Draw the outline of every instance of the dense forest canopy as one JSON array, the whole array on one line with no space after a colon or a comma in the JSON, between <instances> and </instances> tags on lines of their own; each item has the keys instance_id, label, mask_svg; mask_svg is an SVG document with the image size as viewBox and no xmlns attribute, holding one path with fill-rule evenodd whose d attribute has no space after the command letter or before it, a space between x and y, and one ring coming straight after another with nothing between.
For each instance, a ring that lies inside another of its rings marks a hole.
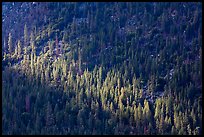
<instances>
[{"instance_id":1,"label":"dense forest canopy","mask_svg":"<svg viewBox=\"0 0 204 137\"><path fill-rule=\"evenodd\" d=\"M163 134L197 135L202 134L202 64L201 60L202 54L202 3L195 2L80 2L2 2L2 134L69 134L73 135L80 134L116 134L148 135Z\"/></svg>"}]
</instances>

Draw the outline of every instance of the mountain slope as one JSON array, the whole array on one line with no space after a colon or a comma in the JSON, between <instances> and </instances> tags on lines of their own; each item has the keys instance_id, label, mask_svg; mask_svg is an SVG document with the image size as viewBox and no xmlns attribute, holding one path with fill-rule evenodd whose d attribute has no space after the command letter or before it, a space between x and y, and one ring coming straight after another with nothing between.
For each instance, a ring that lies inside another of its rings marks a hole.
<instances>
[{"instance_id":1,"label":"mountain slope","mask_svg":"<svg viewBox=\"0 0 204 137\"><path fill-rule=\"evenodd\" d=\"M10 3L4 2L2 17L3 58L2 66L3 70L3 97L2 106L3 134L202 134L202 128L202 79L201 75L202 35L201 31L202 25L202 18L201 3L166 3L158 2L154 3L146 2L142 3L116 2L104 3L73 2L55 3L51 2L41 3L36 2L24 3Z\"/></svg>"}]
</instances>

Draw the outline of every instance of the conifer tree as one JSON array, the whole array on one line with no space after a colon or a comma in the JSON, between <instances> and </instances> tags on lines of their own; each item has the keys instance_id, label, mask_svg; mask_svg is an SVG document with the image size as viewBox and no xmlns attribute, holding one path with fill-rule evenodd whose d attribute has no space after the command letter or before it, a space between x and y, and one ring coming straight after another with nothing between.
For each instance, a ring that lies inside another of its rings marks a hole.
<instances>
[{"instance_id":1,"label":"conifer tree","mask_svg":"<svg viewBox=\"0 0 204 137\"><path fill-rule=\"evenodd\" d=\"M12 40L12 35L13 34L9 33L8 42L8 50L11 55L13 51L13 46L12 43L13 45Z\"/></svg>"},{"instance_id":2,"label":"conifer tree","mask_svg":"<svg viewBox=\"0 0 204 137\"><path fill-rule=\"evenodd\" d=\"M22 50L21 43L19 39L18 42L18 46L17 44L18 48L18 58L20 58Z\"/></svg>"}]
</instances>

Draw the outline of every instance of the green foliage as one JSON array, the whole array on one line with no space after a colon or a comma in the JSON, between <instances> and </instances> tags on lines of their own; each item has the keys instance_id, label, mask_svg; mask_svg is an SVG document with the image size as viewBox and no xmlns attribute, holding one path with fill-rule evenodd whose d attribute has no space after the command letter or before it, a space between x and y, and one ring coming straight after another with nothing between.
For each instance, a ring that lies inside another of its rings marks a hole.
<instances>
[{"instance_id":1,"label":"green foliage","mask_svg":"<svg viewBox=\"0 0 204 137\"><path fill-rule=\"evenodd\" d=\"M13 46L12 43L13 45L12 40L12 35L13 34L9 33L8 44L8 50L10 54L11 56L12 54L13 50Z\"/></svg>"},{"instance_id":2,"label":"green foliage","mask_svg":"<svg viewBox=\"0 0 204 137\"><path fill-rule=\"evenodd\" d=\"M4 56L2 64L3 71L2 98L2 134L99 134L132 134L136 135L140 134L190 134L201 135L202 119L201 65L202 47L201 41L202 36L201 29L201 5L198 3L153 3L117 3L113 2L109 3L55 3L49 2L43 4L39 2L34 9L32 3L29 8L31 13L40 10L42 14L37 14L38 18L37 22L33 23L28 23L31 17L24 14L28 19L27 23L23 22L24 26L24 30L19 31L20 39L17 34L9 33L8 40L9 55L4 48ZM30 111L27 110L26 96L30 96ZM20 14L18 22L25 19ZM16 50L16 55L12 55L12 48ZM25 42L21 45L22 38ZM8 28L4 25L6 32ZM19 42L14 46L15 41ZM184 17L187 21L182 21Z\"/></svg>"}]
</instances>

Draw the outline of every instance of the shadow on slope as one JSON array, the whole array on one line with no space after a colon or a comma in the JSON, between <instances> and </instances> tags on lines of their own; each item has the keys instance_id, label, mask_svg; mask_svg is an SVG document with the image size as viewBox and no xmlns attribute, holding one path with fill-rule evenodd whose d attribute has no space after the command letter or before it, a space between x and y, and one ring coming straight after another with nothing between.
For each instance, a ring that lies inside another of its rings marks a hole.
<instances>
[{"instance_id":1,"label":"shadow on slope","mask_svg":"<svg viewBox=\"0 0 204 137\"><path fill-rule=\"evenodd\" d=\"M73 91L73 89L69 89L64 92L62 87L56 87L49 85L45 83L44 84L40 83L38 78L27 76L17 69L8 67L6 67L3 72L2 78L3 82L2 91L2 128L3 134L116 134L120 133L120 130L128 133L132 130L133 133L134 128L130 129L128 128L122 129L122 123L118 124L121 118L116 118L116 113L111 111L107 109L106 110L102 109L101 100L92 100L92 98L87 98L85 95L82 97L81 91Z\"/></svg>"}]
</instances>

